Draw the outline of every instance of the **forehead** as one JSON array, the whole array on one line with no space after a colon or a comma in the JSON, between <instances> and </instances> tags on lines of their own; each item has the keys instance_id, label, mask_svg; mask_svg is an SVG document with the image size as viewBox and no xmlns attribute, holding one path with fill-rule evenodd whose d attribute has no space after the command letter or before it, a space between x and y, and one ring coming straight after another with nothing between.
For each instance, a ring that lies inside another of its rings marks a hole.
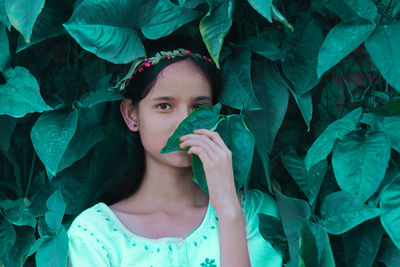
<instances>
[{"instance_id":1,"label":"forehead","mask_svg":"<svg viewBox=\"0 0 400 267\"><path fill-rule=\"evenodd\" d=\"M193 61L189 60L182 60L177 62L176 62L169 65L160 72L153 87L150 92L151 97L162 95L171 94L180 96L193 95L197 96L200 95L205 95L212 96L212 89L210 83L203 72L201 70Z\"/></svg>"}]
</instances>

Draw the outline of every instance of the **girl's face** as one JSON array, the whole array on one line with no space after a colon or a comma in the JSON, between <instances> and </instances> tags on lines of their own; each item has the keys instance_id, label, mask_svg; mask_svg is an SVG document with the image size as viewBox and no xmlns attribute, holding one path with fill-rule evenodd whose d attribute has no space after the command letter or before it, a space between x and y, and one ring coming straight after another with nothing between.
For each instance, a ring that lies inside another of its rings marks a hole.
<instances>
[{"instance_id":1,"label":"girl's face","mask_svg":"<svg viewBox=\"0 0 400 267\"><path fill-rule=\"evenodd\" d=\"M210 84L204 75L191 60L181 60L170 65L163 69L159 74L155 84L146 96L139 103L138 108L133 106L130 116L137 125L135 128L127 123L129 128L133 131L139 131L140 136L145 152L146 158L150 157L154 160L159 162L177 167L187 167L191 166L191 158L186 151L177 151L165 154L160 154L160 150L166 145L168 139L173 133L181 122L195 109L205 104L212 105L212 89ZM127 120L124 115L125 121Z\"/></svg>"}]
</instances>

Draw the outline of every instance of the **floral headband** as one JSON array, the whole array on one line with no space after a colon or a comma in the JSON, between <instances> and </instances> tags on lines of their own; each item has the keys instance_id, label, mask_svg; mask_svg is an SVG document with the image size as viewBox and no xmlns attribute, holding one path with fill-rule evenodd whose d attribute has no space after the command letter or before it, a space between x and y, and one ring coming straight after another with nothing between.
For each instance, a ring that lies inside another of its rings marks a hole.
<instances>
[{"instance_id":1,"label":"floral headband","mask_svg":"<svg viewBox=\"0 0 400 267\"><path fill-rule=\"evenodd\" d=\"M158 63L163 59L168 59L166 60L172 59L176 57L181 57L189 55L204 59L211 63L213 63L212 59L205 56L201 56L200 54L196 53L192 53L191 51L181 48L171 51L161 51L156 53L154 57L149 58L145 57L140 57L134 60L128 72L118 83L115 87L119 88L119 92L125 89L129 83L130 80L135 77L136 73L144 71L144 69L149 67ZM217 69L217 74L221 72Z\"/></svg>"}]
</instances>

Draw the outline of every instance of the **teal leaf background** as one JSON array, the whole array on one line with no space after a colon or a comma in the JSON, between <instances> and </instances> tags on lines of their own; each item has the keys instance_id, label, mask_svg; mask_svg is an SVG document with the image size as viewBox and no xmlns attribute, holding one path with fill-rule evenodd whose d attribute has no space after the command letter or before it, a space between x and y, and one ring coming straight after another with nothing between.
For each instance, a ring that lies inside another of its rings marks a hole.
<instances>
[{"instance_id":1,"label":"teal leaf background","mask_svg":"<svg viewBox=\"0 0 400 267\"><path fill-rule=\"evenodd\" d=\"M5 84L0 84L0 115L7 115L18 118L25 116L27 113L48 111L53 109L45 103L40 94L40 89L37 81L33 75L25 68L18 66L13 69L9 68L3 72L6 82Z\"/></svg>"}]
</instances>

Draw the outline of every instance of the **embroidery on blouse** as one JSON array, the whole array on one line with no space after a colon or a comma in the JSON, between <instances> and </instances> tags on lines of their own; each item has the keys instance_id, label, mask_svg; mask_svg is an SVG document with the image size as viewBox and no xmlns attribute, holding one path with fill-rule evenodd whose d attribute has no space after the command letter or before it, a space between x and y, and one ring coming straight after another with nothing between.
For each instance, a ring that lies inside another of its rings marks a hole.
<instances>
[{"instance_id":1,"label":"embroidery on blouse","mask_svg":"<svg viewBox=\"0 0 400 267\"><path fill-rule=\"evenodd\" d=\"M207 258L206 257L205 262L201 263L201 266L204 267L217 267L217 265L215 263L215 259L209 260L211 259Z\"/></svg>"}]
</instances>

